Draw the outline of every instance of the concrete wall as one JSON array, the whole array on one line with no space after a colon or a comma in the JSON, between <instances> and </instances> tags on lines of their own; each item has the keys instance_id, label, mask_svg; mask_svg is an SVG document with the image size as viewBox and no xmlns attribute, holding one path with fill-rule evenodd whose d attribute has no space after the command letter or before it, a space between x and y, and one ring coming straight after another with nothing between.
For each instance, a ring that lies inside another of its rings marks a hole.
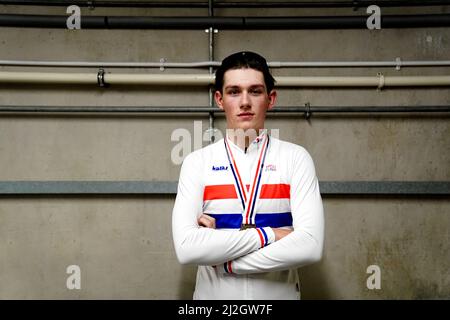
<instances>
[{"instance_id":1,"label":"concrete wall","mask_svg":"<svg viewBox=\"0 0 450 320\"><path fill-rule=\"evenodd\" d=\"M170 221L174 196L120 197L4 197L0 199L0 298L5 299L100 299L190 299L195 281L195 268L179 266L172 246ZM301 269L303 298L346 299L450 298L450 203L449 198L375 197L346 197L324 197L326 232L324 259L319 263ZM172 163L170 155L175 143L169 137L176 128L185 128L193 132L194 121L203 121L203 129L208 127L208 119L203 116L114 116L34 115L2 114L0 118L0 181L31 180L119 181L124 180L177 181L180 166ZM325 181L450 181L450 124L448 115L341 115L315 116L308 122L301 118L277 116L269 117L267 127L280 129L280 138L305 146L313 156L319 179ZM216 61L237 50L254 50L266 56L269 61L380 60L446 60L450 51L450 28L420 28L416 29L348 30L220 31L216 36ZM208 35L202 30L77 30L0 28L0 59L104 61L158 61L163 58L170 62L208 61ZM208 88L150 87L111 87L107 89L81 86L0 85L0 105L103 106L208 106ZM301 106L308 102L315 106L450 105L450 89L445 88L359 89L279 89L279 106ZM449 75L450 68L375 68L303 69L274 69L274 75L375 75L378 71L388 75ZM279 10L224 9L215 11L216 15L262 15L351 14L351 10ZM82 9L82 14L207 15L207 10L110 10L98 8L94 10ZM65 14L65 8L25 8L0 6L0 12L19 13ZM68 290L66 268L70 265L80 265L82 278L81 290ZM366 267L377 264L381 269L382 290L368 290ZM431 9L387 9L382 13L450 12L447 6ZM161 73L160 69L142 70L106 69L113 72ZM209 72L204 70L166 70L162 73ZM79 69L35 68L48 71L86 71ZM225 127L224 118L219 116L215 124L222 131ZM20 68L0 67L0 70L30 70Z\"/></svg>"}]
</instances>

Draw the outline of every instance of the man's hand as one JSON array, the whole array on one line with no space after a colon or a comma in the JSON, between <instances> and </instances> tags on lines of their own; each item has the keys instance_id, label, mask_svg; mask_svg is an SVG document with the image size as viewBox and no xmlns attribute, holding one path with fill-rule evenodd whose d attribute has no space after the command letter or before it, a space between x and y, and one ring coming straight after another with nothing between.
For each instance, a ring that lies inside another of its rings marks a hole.
<instances>
[{"instance_id":1,"label":"man's hand","mask_svg":"<svg viewBox=\"0 0 450 320\"><path fill-rule=\"evenodd\" d=\"M214 229L216 228L216 225L215 218L205 214L202 214L198 219L198 224L201 226Z\"/></svg>"},{"instance_id":2,"label":"man's hand","mask_svg":"<svg viewBox=\"0 0 450 320\"><path fill-rule=\"evenodd\" d=\"M275 241L277 241L283 238L292 232L292 230L279 228L272 228L273 231L275 235Z\"/></svg>"}]
</instances>

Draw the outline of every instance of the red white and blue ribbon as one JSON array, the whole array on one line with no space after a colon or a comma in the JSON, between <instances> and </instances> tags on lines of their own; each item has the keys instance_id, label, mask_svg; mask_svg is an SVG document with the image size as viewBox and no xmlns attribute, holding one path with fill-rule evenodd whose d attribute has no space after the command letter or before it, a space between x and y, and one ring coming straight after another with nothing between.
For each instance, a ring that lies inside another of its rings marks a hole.
<instances>
[{"instance_id":1,"label":"red white and blue ribbon","mask_svg":"<svg viewBox=\"0 0 450 320\"><path fill-rule=\"evenodd\" d=\"M227 142L227 138L224 139L225 147L230 166L234 177L236 190L242 205L242 208L245 209L245 207L247 200L247 189L246 191L245 186L242 182L241 176L240 175L230 147Z\"/></svg>"},{"instance_id":2,"label":"red white and blue ribbon","mask_svg":"<svg viewBox=\"0 0 450 320\"><path fill-rule=\"evenodd\" d=\"M264 134L265 139L262 143L262 147L259 154L255 173L250 185L248 192L243 183L231 149L227 142L227 138L224 139L226 152L233 175L238 196L241 202L243 210L243 224L255 224L255 209L261 186L261 181L264 164L269 144L269 134Z\"/></svg>"}]
</instances>

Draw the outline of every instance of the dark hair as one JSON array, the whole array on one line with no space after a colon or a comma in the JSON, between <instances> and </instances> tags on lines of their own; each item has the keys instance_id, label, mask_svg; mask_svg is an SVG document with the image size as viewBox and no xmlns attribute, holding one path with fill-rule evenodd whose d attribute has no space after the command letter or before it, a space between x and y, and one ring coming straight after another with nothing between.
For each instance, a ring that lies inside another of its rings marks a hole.
<instances>
[{"instance_id":1,"label":"dark hair","mask_svg":"<svg viewBox=\"0 0 450 320\"><path fill-rule=\"evenodd\" d=\"M217 70L215 74L215 90L222 92L225 72L231 69L251 68L262 72L264 76L264 79L268 94L273 89L275 82L275 80L271 74L265 58L258 54L253 52L245 51L241 51L228 56L222 61L221 65Z\"/></svg>"}]
</instances>

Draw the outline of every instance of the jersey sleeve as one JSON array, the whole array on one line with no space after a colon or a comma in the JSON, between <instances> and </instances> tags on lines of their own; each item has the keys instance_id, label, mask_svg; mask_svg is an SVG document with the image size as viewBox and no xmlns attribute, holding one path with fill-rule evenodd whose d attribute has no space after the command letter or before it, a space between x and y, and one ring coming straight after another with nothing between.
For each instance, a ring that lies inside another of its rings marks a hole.
<instances>
[{"instance_id":1,"label":"jersey sleeve","mask_svg":"<svg viewBox=\"0 0 450 320\"><path fill-rule=\"evenodd\" d=\"M234 273L239 274L257 273L275 271L304 266L318 261L321 259L323 247L324 227L323 207L319 187L318 180L316 176L314 164L312 159L307 151L301 148L294 159L291 183L291 211L293 219L293 232L271 245L227 263Z\"/></svg>"},{"instance_id":2,"label":"jersey sleeve","mask_svg":"<svg viewBox=\"0 0 450 320\"><path fill-rule=\"evenodd\" d=\"M243 256L273 242L275 238L273 231L269 228L263 228L267 237L265 243L261 238L260 234L256 229L229 231L213 229L199 226L198 219L202 215L204 182L203 181L203 161L201 152L194 152L187 156L182 164L175 203L172 214L172 231L176 255L180 263L185 264L208 265L217 265Z\"/></svg>"}]
</instances>

